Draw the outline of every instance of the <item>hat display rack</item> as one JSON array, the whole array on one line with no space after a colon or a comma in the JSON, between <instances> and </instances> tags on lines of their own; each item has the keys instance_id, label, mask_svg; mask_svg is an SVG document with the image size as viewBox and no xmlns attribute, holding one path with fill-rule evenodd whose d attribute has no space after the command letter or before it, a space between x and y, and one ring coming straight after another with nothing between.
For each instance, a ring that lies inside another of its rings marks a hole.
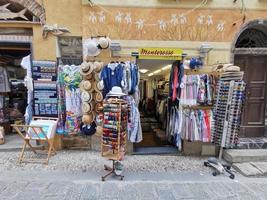
<instances>
[{"instance_id":1,"label":"hat display rack","mask_svg":"<svg viewBox=\"0 0 267 200\"><path fill-rule=\"evenodd\" d=\"M82 76L82 80L80 84L80 88L82 92L81 96L82 102L83 117L82 120L83 124L90 125L94 122L96 123L97 127L102 127L103 119L103 96L102 91L104 87L104 83L100 78L100 74L103 67L104 63L108 56L106 56L104 52L108 49L111 41L107 36L100 35L96 36L92 36L88 39L84 39L83 44L84 60L81 65L80 72Z\"/></svg>"},{"instance_id":2,"label":"hat display rack","mask_svg":"<svg viewBox=\"0 0 267 200\"><path fill-rule=\"evenodd\" d=\"M86 58L86 60L89 60L93 58L99 56L102 51L107 49L110 47L111 39L106 36L91 36L90 38L86 39L83 40L83 46L84 58Z\"/></svg>"},{"instance_id":3,"label":"hat display rack","mask_svg":"<svg viewBox=\"0 0 267 200\"><path fill-rule=\"evenodd\" d=\"M127 134L126 134L128 122L128 106L127 101L118 98L125 95L120 87L113 87L112 91L109 92L109 97L103 100L103 96L104 82L101 80L100 75L105 63L110 63L113 56L109 50L111 41L108 37L99 35L101 36L93 36L87 39L84 39L83 45L84 61L81 67L81 73L83 76L83 80L80 85L80 89L87 93L82 95L82 99L85 104L92 104L93 110L88 108L84 114L84 124L86 121L86 117L89 115L93 116L94 121L101 130L96 136L101 136L101 156L113 162L111 167L104 165L104 169L109 172L100 178L104 181L109 175L114 175L123 180L124 176L122 175L123 167L122 163L120 162L124 157L126 150ZM87 123L91 122L91 119L87 121ZM119 57L120 61L124 58Z\"/></svg>"},{"instance_id":4,"label":"hat display rack","mask_svg":"<svg viewBox=\"0 0 267 200\"><path fill-rule=\"evenodd\" d=\"M83 80L81 81L80 86L81 91L82 107L83 114L82 121L85 125L90 125L99 115L102 109L102 105L103 97L102 92L101 92L103 88L103 82L99 79L100 74L99 74L103 66L103 62L97 61L92 61L94 60L88 61L86 60L81 64L80 71ZM97 125L102 125L98 123L102 122L98 120L97 120Z\"/></svg>"}]
</instances>

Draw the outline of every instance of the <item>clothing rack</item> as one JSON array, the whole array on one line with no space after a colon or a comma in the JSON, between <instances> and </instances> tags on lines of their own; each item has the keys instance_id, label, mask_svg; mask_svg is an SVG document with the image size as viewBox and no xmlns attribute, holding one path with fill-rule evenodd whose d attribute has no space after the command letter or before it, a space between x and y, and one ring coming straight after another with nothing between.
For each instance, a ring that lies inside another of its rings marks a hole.
<instances>
[{"instance_id":1,"label":"clothing rack","mask_svg":"<svg viewBox=\"0 0 267 200\"><path fill-rule=\"evenodd\" d=\"M220 76L221 72L214 71L210 71L210 69L184 69L184 73L187 75L191 75L204 74L218 76Z\"/></svg>"},{"instance_id":2,"label":"clothing rack","mask_svg":"<svg viewBox=\"0 0 267 200\"><path fill-rule=\"evenodd\" d=\"M188 138L195 138L195 140L189 140L192 141L199 141L199 139L203 142L209 142L212 140L211 127L213 119L212 118L212 112L214 105L213 105L215 98L214 100L214 95L215 87L210 86L209 94L211 99L207 101L207 100L204 101L205 105L201 105L201 104L202 103L197 100L193 100L198 104L196 105L189 105L181 103L179 107L183 110L181 111L187 110L191 110L190 112L198 113L200 112L204 114L203 117L205 115L205 119L203 121L201 117L199 119L199 116L194 114L198 131L187 129L186 127L182 128L181 137L184 140L188 140ZM215 79L214 78L212 82L209 83L212 84L216 79L217 76L218 78L221 74L216 71L211 71L211 69L184 69L184 74L188 76L193 75L200 75L204 74L210 76L215 76ZM186 117L186 120L188 120L188 116L191 120L195 121L190 117L186 114L182 112L184 116L182 117ZM207 129L203 129L203 124L198 126L197 122L204 123L205 123L204 127ZM190 99L192 98L188 99L191 101L192 100L196 98ZM180 125L183 127L185 124ZM191 134L195 133L195 135L194 136ZM186 99L182 100L186 102ZM208 115L210 117L206 118ZM198 90L194 92L198 92ZM194 126L190 127L193 128Z\"/></svg>"},{"instance_id":3,"label":"clothing rack","mask_svg":"<svg viewBox=\"0 0 267 200\"><path fill-rule=\"evenodd\" d=\"M208 106L200 106L202 105L196 106L182 105L182 108L185 109L197 109L195 110L199 109L204 110L209 110L213 109L213 106L212 105Z\"/></svg>"}]
</instances>

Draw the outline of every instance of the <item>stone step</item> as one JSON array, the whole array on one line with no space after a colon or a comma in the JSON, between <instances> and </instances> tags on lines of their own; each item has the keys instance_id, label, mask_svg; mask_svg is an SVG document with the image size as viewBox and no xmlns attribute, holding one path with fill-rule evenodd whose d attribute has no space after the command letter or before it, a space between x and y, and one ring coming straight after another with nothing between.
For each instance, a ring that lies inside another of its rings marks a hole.
<instances>
[{"instance_id":1,"label":"stone step","mask_svg":"<svg viewBox=\"0 0 267 200\"><path fill-rule=\"evenodd\" d=\"M245 176L266 176L267 174L267 162L246 162L244 163L237 163L233 164L233 167L240 173Z\"/></svg>"},{"instance_id":2,"label":"stone step","mask_svg":"<svg viewBox=\"0 0 267 200\"><path fill-rule=\"evenodd\" d=\"M224 150L223 154L223 158L227 161L231 163L237 163L252 162L263 161L267 161L267 149L231 149L229 150Z\"/></svg>"},{"instance_id":3,"label":"stone step","mask_svg":"<svg viewBox=\"0 0 267 200\"><path fill-rule=\"evenodd\" d=\"M240 149L267 149L267 137L257 137L255 138L239 138L239 142L238 147Z\"/></svg>"}]
</instances>

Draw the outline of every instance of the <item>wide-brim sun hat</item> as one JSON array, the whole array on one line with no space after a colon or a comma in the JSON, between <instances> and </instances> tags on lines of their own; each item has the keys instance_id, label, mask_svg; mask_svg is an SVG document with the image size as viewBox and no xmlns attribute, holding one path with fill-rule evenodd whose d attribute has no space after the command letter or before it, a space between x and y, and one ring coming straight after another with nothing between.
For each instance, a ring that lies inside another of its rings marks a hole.
<instances>
[{"instance_id":1,"label":"wide-brim sun hat","mask_svg":"<svg viewBox=\"0 0 267 200\"><path fill-rule=\"evenodd\" d=\"M103 81L99 81L98 83L97 81L96 88L100 91L102 91L104 89L104 85Z\"/></svg>"},{"instance_id":2,"label":"wide-brim sun hat","mask_svg":"<svg viewBox=\"0 0 267 200\"><path fill-rule=\"evenodd\" d=\"M84 61L81 65L80 68L80 74L84 76L91 74L93 71L93 63Z\"/></svg>"},{"instance_id":3,"label":"wide-brim sun hat","mask_svg":"<svg viewBox=\"0 0 267 200\"><path fill-rule=\"evenodd\" d=\"M86 80L92 80L93 78L93 73L83 76L83 79Z\"/></svg>"},{"instance_id":4,"label":"wide-brim sun hat","mask_svg":"<svg viewBox=\"0 0 267 200\"><path fill-rule=\"evenodd\" d=\"M99 73L102 69L103 67L103 62L101 62L95 61L94 64L94 71Z\"/></svg>"},{"instance_id":5,"label":"wide-brim sun hat","mask_svg":"<svg viewBox=\"0 0 267 200\"><path fill-rule=\"evenodd\" d=\"M92 103L84 102L82 104L82 112L85 113L89 113L93 111L93 107Z\"/></svg>"},{"instance_id":6,"label":"wide-brim sun hat","mask_svg":"<svg viewBox=\"0 0 267 200\"><path fill-rule=\"evenodd\" d=\"M95 108L95 112L98 113L102 112L103 111L103 107L102 103L96 103Z\"/></svg>"},{"instance_id":7,"label":"wide-brim sun hat","mask_svg":"<svg viewBox=\"0 0 267 200\"><path fill-rule=\"evenodd\" d=\"M100 47L99 49L99 44L98 44L96 39L94 38L92 39L86 39L84 42L84 46L85 56L87 56L94 57L99 55L101 51Z\"/></svg>"},{"instance_id":8,"label":"wide-brim sun hat","mask_svg":"<svg viewBox=\"0 0 267 200\"><path fill-rule=\"evenodd\" d=\"M92 100L92 94L86 91L82 91L81 96L82 103L83 102L91 102Z\"/></svg>"},{"instance_id":9,"label":"wide-brim sun hat","mask_svg":"<svg viewBox=\"0 0 267 200\"><path fill-rule=\"evenodd\" d=\"M115 86L113 87L112 87L111 91L106 95L109 96L115 96L116 97L125 96L126 94L122 92L122 91L121 87Z\"/></svg>"},{"instance_id":10,"label":"wide-brim sun hat","mask_svg":"<svg viewBox=\"0 0 267 200\"><path fill-rule=\"evenodd\" d=\"M232 64L226 64L224 65L223 66L222 71L240 71L240 67L236 66Z\"/></svg>"},{"instance_id":11,"label":"wide-brim sun hat","mask_svg":"<svg viewBox=\"0 0 267 200\"><path fill-rule=\"evenodd\" d=\"M103 100L103 96L101 92L96 92L95 95L95 101L98 102L102 102Z\"/></svg>"},{"instance_id":12,"label":"wide-brim sun hat","mask_svg":"<svg viewBox=\"0 0 267 200\"><path fill-rule=\"evenodd\" d=\"M94 114L92 113L88 113L90 114L84 114L82 117L82 122L87 125L91 124L94 120Z\"/></svg>"},{"instance_id":13,"label":"wide-brim sun hat","mask_svg":"<svg viewBox=\"0 0 267 200\"><path fill-rule=\"evenodd\" d=\"M80 84L80 88L81 90L90 91L92 89L92 85L90 81L88 80L82 80Z\"/></svg>"},{"instance_id":14,"label":"wide-brim sun hat","mask_svg":"<svg viewBox=\"0 0 267 200\"><path fill-rule=\"evenodd\" d=\"M102 49L107 49L108 48L110 44L110 40L106 37L100 37L98 41L98 47Z\"/></svg>"},{"instance_id":15,"label":"wide-brim sun hat","mask_svg":"<svg viewBox=\"0 0 267 200\"><path fill-rule=\"evenodd\" d=\"M104 89L104 85L103 81L95 81L94 83L94 87L93 85L95 91L99 92L103 90Z\"/></svg>"}]
</instances>

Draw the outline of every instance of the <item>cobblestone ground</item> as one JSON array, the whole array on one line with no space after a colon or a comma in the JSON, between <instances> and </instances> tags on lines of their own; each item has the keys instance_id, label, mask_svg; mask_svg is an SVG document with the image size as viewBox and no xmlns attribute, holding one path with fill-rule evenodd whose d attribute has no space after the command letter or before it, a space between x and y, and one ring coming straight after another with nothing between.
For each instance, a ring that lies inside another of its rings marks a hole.
<instances>
[{"instance_id":1,"label":"cobblestone ground","mask_svg":"<svg viewBox=\"0 0 267 200\"><path fill-rule=\"evenodd\" d=\"M200 158L177 156L127 156L124 162L125 180L121 181L113 177L109 177L106 182L101 182L101 176L105 173L103 169L103 164L112 164L99 156L99 153L89 152L65 152L63 151L52 157L50 164L48 166L38 163L25 163L21 165L17 165L18 152L0 152L0 199L7 200L38 200L59 200L64 199L68 200L77 199L122 199L133 200L165 199L169 200L174 199L214 199L218 200L225 199L240 199L244 200L249 199L255 200L262 199L267 199L267 178L246 178L238 174L234 181L223 175L215 177L211 176L211 171L207 168L203 167L204 158Z\"/></svg>"},{"instance_id":2,"label":"cobblestone ground","mask_svg":"<svg viewBox=\"0 0 267 200\"><path fill-rule=\"evenodd\" d=\"M56 155L51 157L49 165L45 166L39 164L41 163L23 163L19 165L17 162L19 156L19 152L0 152L0 170L23 169L36 169L34 170L43 169L49 171L59 170L66 171L78 172L91 171L99 172L102 168L103 164L107 164L110 162L103 158L99 152L85 151L58 151ZM186 156L179 156L174 155L170 156L166 155L165 156L153 155L126 155L123 161L124 169L130 172L169 172L192 171L200 171L204 172L208 170L203 165L205 158ZM36 158L36 155L28 151L25 156L27 158Z\"/></svg>"},{"instance_id":3,"label":"cobblestone ground","mask_svg":"<svg viewBox=\"0 0 267 200\"><path fill-rule=\"evenodd\" d=\"M136 199L140 200L159 199L169 200L176 199L194 199L198 200L203 199L215 199L219 200L224 199L229 199L244 200L249 199L254 200L263 199L267 199L267 182L259 181L255 180L251 181L234 182L229 179L228 181L192 181L188 182L174 181L111 181L103 182L92 180L53 180L53 181L38 179L40 180L32 180L29 178L22 180L0 180L0 193L1 199L8 200L32 199L49 200L58 200L64 199L68 200L77 199L123 199L132 200ZM46 178L49 176L47 173Z\"/></svg>"}]
</instances>

